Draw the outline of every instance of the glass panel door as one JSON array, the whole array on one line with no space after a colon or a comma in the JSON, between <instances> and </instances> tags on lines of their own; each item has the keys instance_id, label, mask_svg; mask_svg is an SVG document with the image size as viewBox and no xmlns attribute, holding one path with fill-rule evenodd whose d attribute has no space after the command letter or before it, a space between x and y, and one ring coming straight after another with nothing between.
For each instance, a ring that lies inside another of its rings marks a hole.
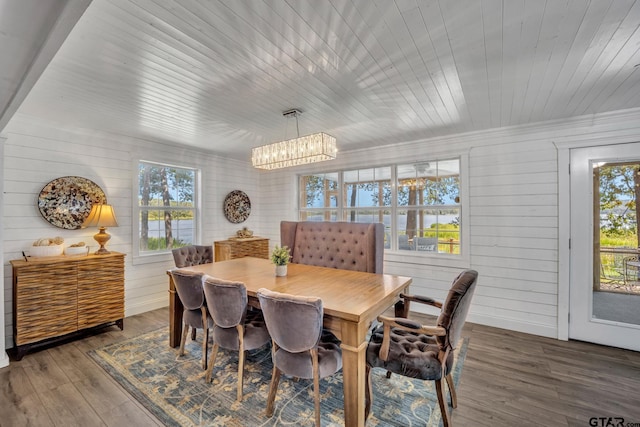
<instances>
[{"instance_id":1,"label":"glass panel door","mask_svg":"<svg viewBox=\"0 0 640 427\"><path fill-rule=\"evenodd\" d=\"M638 204L640 189L640 161L630 161L592 162L594 196L593 200L595 223L593 231L594 252L593 299L592 314L593 318L640 325L640 282L638 277L639 263L639 246L637 221L639 208Z\"/></svg>"},{"instance_id":2,"label":"glass panel door","mask_svg":"<svg viewBox=\"0 0 640 427\"><path fill-rule=\"evenodd\" d=\"M640 143L572 149L570 154L571 170L570 185L571 227L569 338L640 351L640 299L638 273L638 251L637 204L639 187Z\"/></svg>"}]
</instances>

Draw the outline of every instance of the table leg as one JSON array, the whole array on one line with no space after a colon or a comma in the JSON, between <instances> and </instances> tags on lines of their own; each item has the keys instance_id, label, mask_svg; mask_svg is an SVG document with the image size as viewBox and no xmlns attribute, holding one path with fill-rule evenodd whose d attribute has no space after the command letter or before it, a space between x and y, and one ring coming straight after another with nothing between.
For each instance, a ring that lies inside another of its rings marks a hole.
<instances>
[{"instance_id":1,"label":"table leg","mask_svg":"<svg viewBox=\"0 0 640 427\"><path fill-rule=\"evenodd\" d=\"M363 336L359 339L357 334L346 334L343 327L342 341L343 377L344 406L345 426L350 427L364 427L365 423L364 411L365 407L366 353L367 343Z\"/></svg>"},{"instance_id":2,"label":"table leg","mask_svg":"<svg viewBox=\"0 0 640 427\"><path fill-rule=\"evenodd\" d=\"M395 317L400 317L407 318L408 316L407 304L402 300L397 301L394 306L394 311Z\"/></svg>"},{"instance_id":3,"label":"table leg","mask_svg":"<svg viewBox=\"0 0 640 427\"><path fill-rule=\"evenodd\" d=\"M181 340L183 305L177 294L172 278L169 276L169 328L169 343L170 347L179 347Z\"/></svg>"}]
</instances>

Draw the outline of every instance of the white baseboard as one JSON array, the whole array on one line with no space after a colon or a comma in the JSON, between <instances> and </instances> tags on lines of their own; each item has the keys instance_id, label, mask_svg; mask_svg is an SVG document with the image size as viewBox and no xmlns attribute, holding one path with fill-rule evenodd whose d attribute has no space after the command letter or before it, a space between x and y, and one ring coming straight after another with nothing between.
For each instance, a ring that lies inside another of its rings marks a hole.
<instances>
[{"instance_id":1,"label":"white baseboard","mask_svg":"<svg viewBox=\"0 0 640 427\"><path fill-rule=\"evenodd\" d=\"M504 317L492 316L469 313L466 320L469 322L493 327L536 335L551 338L558 339L558 328L554 326L542 325ZM435 316L439 316L440 310L433 307L416 304L411 306L411 311Z\"/></svg>"},{"instance_id":2,"label":"white baseboard","mask_svg":"<svg viewBox=\"0 0 640 427\"><path fill-rule=\"evenodd\" d=\"M467 322L475 323L498 328L551 338L558 339L558 332L557 327L525 322L508 318L497 317L484 315L475 315L470 312L467 318Z\"/></svg>"},{"instance_id":3,"label":"white baseboard","mask_svg":"<svg viewBox=\"0 0 640 427\"><path fill-rule=\"evenodd\" d=\"M125 317L127 317L139 314L168 306L168 299L165 297L152 300L146 301L140 304L127 304L125 307Z\"/></svg>"}]
</instances>

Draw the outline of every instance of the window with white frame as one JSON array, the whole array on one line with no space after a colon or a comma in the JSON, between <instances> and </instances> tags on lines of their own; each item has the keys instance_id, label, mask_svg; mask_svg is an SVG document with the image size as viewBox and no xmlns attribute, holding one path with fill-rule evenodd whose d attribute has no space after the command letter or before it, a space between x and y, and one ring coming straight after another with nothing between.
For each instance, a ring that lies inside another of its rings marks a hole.
<instances>
[{"instance_id":1,"label":"window with white frame","mask_svg":"<svg viewBox=\"0 0 640 427\"><path fill-rule=\"evenodd\" d=\"M327 173L325 174L320 174L301 176L299 181L300 209L300 219L312 221L338 221L338 206L339 198L338 173Z\"/></svg>"},{"instance_id":2,"label":"window with white frame","mask_svg":"<svg viewBox=\"0 0 640 427\"><path fill-rule=\"evenodd\" d=\"M456 254L460 254L460 163L459 159L444 160L397 165L397 201L395 214L398 249Z\"/></svg>"},{"instance_id":3,"label":"window with white frame","mask_svg":"<svg viewBox=\"0 0 640 427\"><path fill-rule=\"evenodd\" d=\"M323 221L380 222L385 225L385 249L414 252L427 255L444 254L460 254L461 232L460 176L460 158L455 158L370 168L301 176L299 183L300 205L299 220Z\"/></svg>"},{"instance_id":4,"label":"window with white frame","mask_svg":"<svg viewBox=\"0 0 640 427\"><path fill-rule=\"evenodd\" d=\"M139 255L168 252L172 249L196 243L198 211L196 201L197 189L197 170L183 167L140 161L138 167L138 207Z\"/></svg>"}]
</instances>

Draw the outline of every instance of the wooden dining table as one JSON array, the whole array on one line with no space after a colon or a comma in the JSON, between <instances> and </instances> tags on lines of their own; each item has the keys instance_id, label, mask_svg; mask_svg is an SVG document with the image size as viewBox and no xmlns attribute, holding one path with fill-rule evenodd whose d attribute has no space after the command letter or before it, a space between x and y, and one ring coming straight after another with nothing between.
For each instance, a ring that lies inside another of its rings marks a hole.
<instances>
[{"instance_id":1,"label":"wooden dining table","mask_svg":"<svg viewBox=\"0 0 640 427\"><path fill-rule=\"evenodd\" d=\"M242 282L246 285L250 304L258 306L257 291L262 288L295 295L314 296L322 299L324 310L324 327L333 332L342 341L344 409L345 426L364 426L365 422L364 412L365 398L367 332L375 318L396 304L396 313L401 313L402 309L399 295L407 290L412 280L408 277L386 274L377 274L297 264L288 264L288 274L283 277L275 277L275 267L269 260L249 257L200 265L184 268L223 279ZM170 276L170 347L179 347L181 337L183 308Z\"/></svg>"}]
</instances>

